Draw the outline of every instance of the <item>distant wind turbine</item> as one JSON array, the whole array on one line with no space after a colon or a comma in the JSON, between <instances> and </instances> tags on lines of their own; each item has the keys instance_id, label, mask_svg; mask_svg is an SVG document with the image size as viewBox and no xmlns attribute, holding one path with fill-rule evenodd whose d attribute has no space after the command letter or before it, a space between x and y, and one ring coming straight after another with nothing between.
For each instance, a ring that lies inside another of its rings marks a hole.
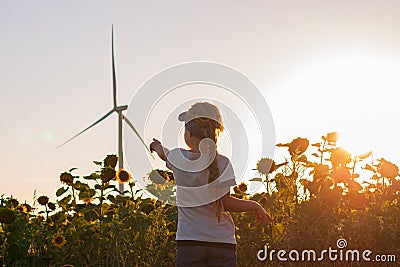
<instances>
[{"instance_id":1,"label":"distant wind turbine","mask_svg":"<svg viewBox=\"0 0 400 267\"><path fill-rule=\"evenodd\" d=\"M117 89L116 78L115 64L114 55L114 30L112 25L111 41L112 51L112 67L113 89L113 108L103 116L95 122L63 143L57 147L57 149L61 147L74 139L99 123L104 120L108 117L114 112L118 113L118 146L119 168L123 170L123 165L124 161L123 156L123 151L122 128L122 121L124 120L127 124L134 132L150 154L151 155L150 151L140 134L126 116L121 113L128 108L128 105L117 106L117 102L116 89ZM124 185L120 183L119 190L122 193L124 189Z\"/></svg>"}]
</instances>

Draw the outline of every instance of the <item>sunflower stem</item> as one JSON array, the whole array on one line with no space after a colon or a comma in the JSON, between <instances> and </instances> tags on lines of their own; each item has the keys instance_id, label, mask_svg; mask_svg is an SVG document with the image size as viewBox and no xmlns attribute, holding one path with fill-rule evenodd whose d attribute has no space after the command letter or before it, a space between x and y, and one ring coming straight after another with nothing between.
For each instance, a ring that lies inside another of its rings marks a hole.
<instances>
[{"instance_id":1,"label":"sunflower stem","mask_svg":"<svg viewBox=\"0 0 400 267\"><path fill-rule=\"evenodd\" d=\"M267 194L270 195L269 190L269 174L266 174L266 186Z\"/></svg>"},{"instance_id":2,"label":"sunflower stem","mask_svg":"<svg viewBox=\"0 0 400 267\"><path fill-rule=\"evenodd\" d=\"M133 187L130 183L129 185L131 194L132 201L134 198Z\"/></svg>"},{"instance_id":3,"label":"sunflower stem","mask_svg":"<svg viewBox=\"0 0 400 267\"><path fill-rule=\"evenodd\" d=\"M74 184L71 185L72 193L72 202L75 207L76 201L74 188Z\"/></svg>"},{"instance_id":4,"label":"sunflower stem","mask_svg":"<svg viewBox=\"0 0 400 267\"><path fill-rule=\"evenodd\" d=\"M48 208L46 203L45 207L46 217L46 226L48 221L48 215L49 213Z\"/></svg>"}]
</instances>

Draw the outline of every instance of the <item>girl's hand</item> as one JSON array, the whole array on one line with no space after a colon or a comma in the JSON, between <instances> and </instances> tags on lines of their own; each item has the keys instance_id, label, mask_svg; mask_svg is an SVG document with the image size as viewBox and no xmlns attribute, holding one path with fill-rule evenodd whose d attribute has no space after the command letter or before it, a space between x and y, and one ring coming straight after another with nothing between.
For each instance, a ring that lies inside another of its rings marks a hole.
<instances>
[{"instance_id":1,"label":"girl's hand","mask_svg":"<svg viewBox=\"0 0 400 267\"><path fill-rule=\"evenodd\" d=\"M161 146L161 142L158 140L154 138L153 137L153 142L151 143L149 147L150 147L150 150L151 152L156 151L157 153L157 147L160 146Z\"/></svg>"},{"instance_id":2,"label":"girl's hand","mask_svg":"<svg viewBox=\"0 0 400 267\"><path fill-rule=\"evenodd\" d=\"M162 160L166 161L167 157L166 158L166 154L168 154L168 149L164 148L159 140L153 138L153 142L151 143L149 147L151 152L155 151Z\"/></svg>"},{"instance_id":3,"label":"girl's hand","mask_svg":"<svg viewBox=\"0 0 400 267\"><path fill-rule=\"evenodd\" d=\"M264 208L260 205L255 211L256 213L255 218L260 221L260 224L265 224L273 221L273 218L266 212Z\"/></svg>"}]
</instances>

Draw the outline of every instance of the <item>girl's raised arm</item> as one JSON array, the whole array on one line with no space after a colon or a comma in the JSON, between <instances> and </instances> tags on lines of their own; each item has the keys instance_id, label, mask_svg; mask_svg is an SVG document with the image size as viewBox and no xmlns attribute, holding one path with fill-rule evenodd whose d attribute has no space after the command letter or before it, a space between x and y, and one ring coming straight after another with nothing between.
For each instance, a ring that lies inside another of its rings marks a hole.
<instances>
[{"instance_id":1,"label":"girl's raised arm","mask_svg":"<svg viewBox=\"0 0 400 267\"><path fill-rule=\"evenodd\" d=\"M169 150L162 146L162 145L160 141L154 138L153 137L153 141L150 145L150 151L153 152L154 150L163 161L166 161L167 158L166 153Z\"/></svg>"},{"instance_id":2,"label":"girl's raised arm","mask_svg":"<svg viewBox=\"0 0 400 267\"><path fill-rule=\"evenodd\" d=\"M246 200L240 199L233 197L229 193L227 194L221 198L224 206L224 210L227 211L234 212L238 212L255 211L256 215L256 218L261 220L262 223L266 223L273 220L273 219L258 202L250 200Z\"/></svg>"}]
</instances>

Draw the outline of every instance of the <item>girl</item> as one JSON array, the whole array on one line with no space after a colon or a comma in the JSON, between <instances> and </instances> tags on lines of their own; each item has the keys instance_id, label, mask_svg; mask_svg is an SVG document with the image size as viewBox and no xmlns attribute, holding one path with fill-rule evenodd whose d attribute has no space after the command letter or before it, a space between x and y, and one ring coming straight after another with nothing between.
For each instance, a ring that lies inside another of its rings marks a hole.
<instances>
[{"instance_id":1,"label":"girl","mask_svg":"<svg viewBox=\"0 0 400 267\"><path fill-rule=\"evenodd\" d=\"M234 223L228 211L234 212L255 211L257 219L264 223L272 219L260 204L254 201L238 199L230 196L230 186L236 185L233 169L228 158L218 153L216 144L219 135L224 129L220 112L216 106L206 102L200 102L191 106L189 110L180 114L178 120L185 122L185 128L184 139L190 150L178 148L169 151L155 138L150 145L150 151L155 151L162 160L166 161L166 166L173 171L177 187L178 222L176 239L178 248L177 259L177 266L236 266L236 244Z\"/></svg>"}]
</instances>

